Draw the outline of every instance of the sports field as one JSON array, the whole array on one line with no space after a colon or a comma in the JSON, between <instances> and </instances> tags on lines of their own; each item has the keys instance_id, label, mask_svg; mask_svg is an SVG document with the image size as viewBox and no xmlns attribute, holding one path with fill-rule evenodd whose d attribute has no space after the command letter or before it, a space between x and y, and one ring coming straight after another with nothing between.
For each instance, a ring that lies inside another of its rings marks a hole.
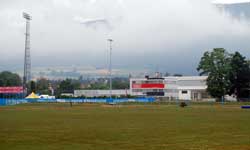
<instances>
[{"instance_id":1,"label":"sports field","mask_svg":"<svg viewBox=\"0 0 250 150\"><path fill-rule=\"evenodd\" d=\"M0 107L0 150L47 150L51 149L62 150L159 150L163 149L170 150L250 150L250 110L244 110L240 109L240 105L235 104L225 105L224 106L211 104L193 105L186 108L181 108L174 105L160 105L154 104L138 105L117 105L113 106L100 104L74 104L72 108L67 104L26 104L16 106Z\"/></svg>"}]
</instances>

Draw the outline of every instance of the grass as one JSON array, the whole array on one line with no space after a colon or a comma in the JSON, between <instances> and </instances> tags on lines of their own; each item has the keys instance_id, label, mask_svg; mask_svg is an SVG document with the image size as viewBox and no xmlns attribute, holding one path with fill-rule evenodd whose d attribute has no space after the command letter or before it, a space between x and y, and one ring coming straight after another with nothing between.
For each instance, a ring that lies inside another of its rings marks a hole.
<instances>
[{"instance_id":1,"label":"grass","mask_svg":"<svg viewBox=\"0 0 250 150\"><path fill-rule=\"evenodd\" d=\"M175 105L160 105L154 104L138 105L122 105L112 106L100 104L74 104L72 108L67 104L25 104L16 106L0 107L0 150L46 150L50 149L57 150L74 150L155 150L219 150L223 149L228 150L250 150L250 110L242 110L238 104L224 105L198 104L192 105L186 108L180 108Z\"/></svg>"}]
</instances>

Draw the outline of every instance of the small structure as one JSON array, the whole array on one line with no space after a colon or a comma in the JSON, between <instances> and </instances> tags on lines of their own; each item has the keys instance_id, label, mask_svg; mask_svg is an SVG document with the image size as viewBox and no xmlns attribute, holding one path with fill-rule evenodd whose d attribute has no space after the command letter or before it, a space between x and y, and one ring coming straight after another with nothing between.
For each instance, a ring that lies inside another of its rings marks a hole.
<instances>
[{"instance_id":1,"label":"small structure","mask_svg":"<svg viewBox=\"0 0 250 150\"><path fill-rule=\"evenodd\" d=\"M30 95L25 98L26 99L39 99L39 95L38 97L33 91Z\"/></svg>"},{"instance_id":2,"label":"small structure","mask_svg":"<svg viewBox=\"0 0 250 150\"><path fill-rule=\"evenodd\" d=\"M55 99L55 96L45 95L40 95L39 98L42 99Z\"/></svg>"}]
</instances>

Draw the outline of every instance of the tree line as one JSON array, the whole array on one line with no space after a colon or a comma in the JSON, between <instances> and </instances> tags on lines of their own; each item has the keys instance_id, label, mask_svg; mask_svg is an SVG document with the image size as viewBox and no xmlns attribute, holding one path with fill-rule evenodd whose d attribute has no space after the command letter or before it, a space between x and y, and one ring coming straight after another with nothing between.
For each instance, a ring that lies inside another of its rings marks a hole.
<instances>
[{"instance_id":1,"label":"tree line","mask_svg":"<svg viewBox=\"0 0 250 150\"><path fill-rule=\"evenodd\" d=\"M8 71L2 71L4 72L0 72L0 87L13 86L21 86L22 84L22 80L19 75Z\"/></svg>"},{"instance_id":2,"label":"tree line","mask_svg":"<svg viewBox=\"0 0 250 150\"><path fill-rule=\"evenodd\" d=\"M31 81L26 85L27 87L27 93L35 92L36 93L41 94L54 95L58 97L63 93L74 93L74 90L84 89L87 90L93 90L97 89L108 90L109 88L109 80L105 78L93 79L83 79L81 76L77 79L69 79L69 78L62 80L51 80L44 78L40 78L35 81ZM22 86L22 80L20 76L18 74L7 71L2 71L4 72L0 72L0 87L15 86ZM112 85L113 89L128 89L129 87L129 79L127 78L121 78L115 77L117 78L113 78L113 80Z\"/></svg>"},{"instance_id":3,"label":"tree line","mask_svg":"<svg viewBox=\"0 0 250 150\"><path fill-rule=\"evenodd\" d=\"M219 100L223 101L225 95L236 96L237 100L244 100L244 98L249 98L250 94L250 61L246 59L243 55L236 51L235 53L230 53L226 50L223 48L216 48L212 50L214 51L206 51L201 59L197 69L200 73L200 75L206 75L208 76L207 81L207 86L208 86L207 90L210 95L218 100Z\"/></svg>"}]
</instances>

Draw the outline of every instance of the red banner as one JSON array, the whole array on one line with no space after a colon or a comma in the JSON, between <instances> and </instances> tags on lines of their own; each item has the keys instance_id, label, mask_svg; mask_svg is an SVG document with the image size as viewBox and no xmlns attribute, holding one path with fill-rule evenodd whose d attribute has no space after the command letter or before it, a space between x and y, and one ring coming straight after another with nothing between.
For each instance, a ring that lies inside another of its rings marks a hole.
<instances>
[{"instance_id":1,"label":"red banner","mask_svg":"<svg viewBox=\"0 0 250 150\"><path fill-rule=\"evenodd\" d=\"M159 89L159 88L162 89L166 86L163 84L134 84L133 83L132 88L137 88L138 89L142 88L147 89L151 88L152 89L156 89L154 88Z\"/></svg>"},{"instance_id":2,"label":"red banner","mask_svg":"<svg viewBox=\"0 0 250 150\"><path fill-rule=\"evenodd\" d=\"M17 87L0 87L0 94L18 94L23 93L23 87L19 86Z\"/></svg>"}]
</instances>

